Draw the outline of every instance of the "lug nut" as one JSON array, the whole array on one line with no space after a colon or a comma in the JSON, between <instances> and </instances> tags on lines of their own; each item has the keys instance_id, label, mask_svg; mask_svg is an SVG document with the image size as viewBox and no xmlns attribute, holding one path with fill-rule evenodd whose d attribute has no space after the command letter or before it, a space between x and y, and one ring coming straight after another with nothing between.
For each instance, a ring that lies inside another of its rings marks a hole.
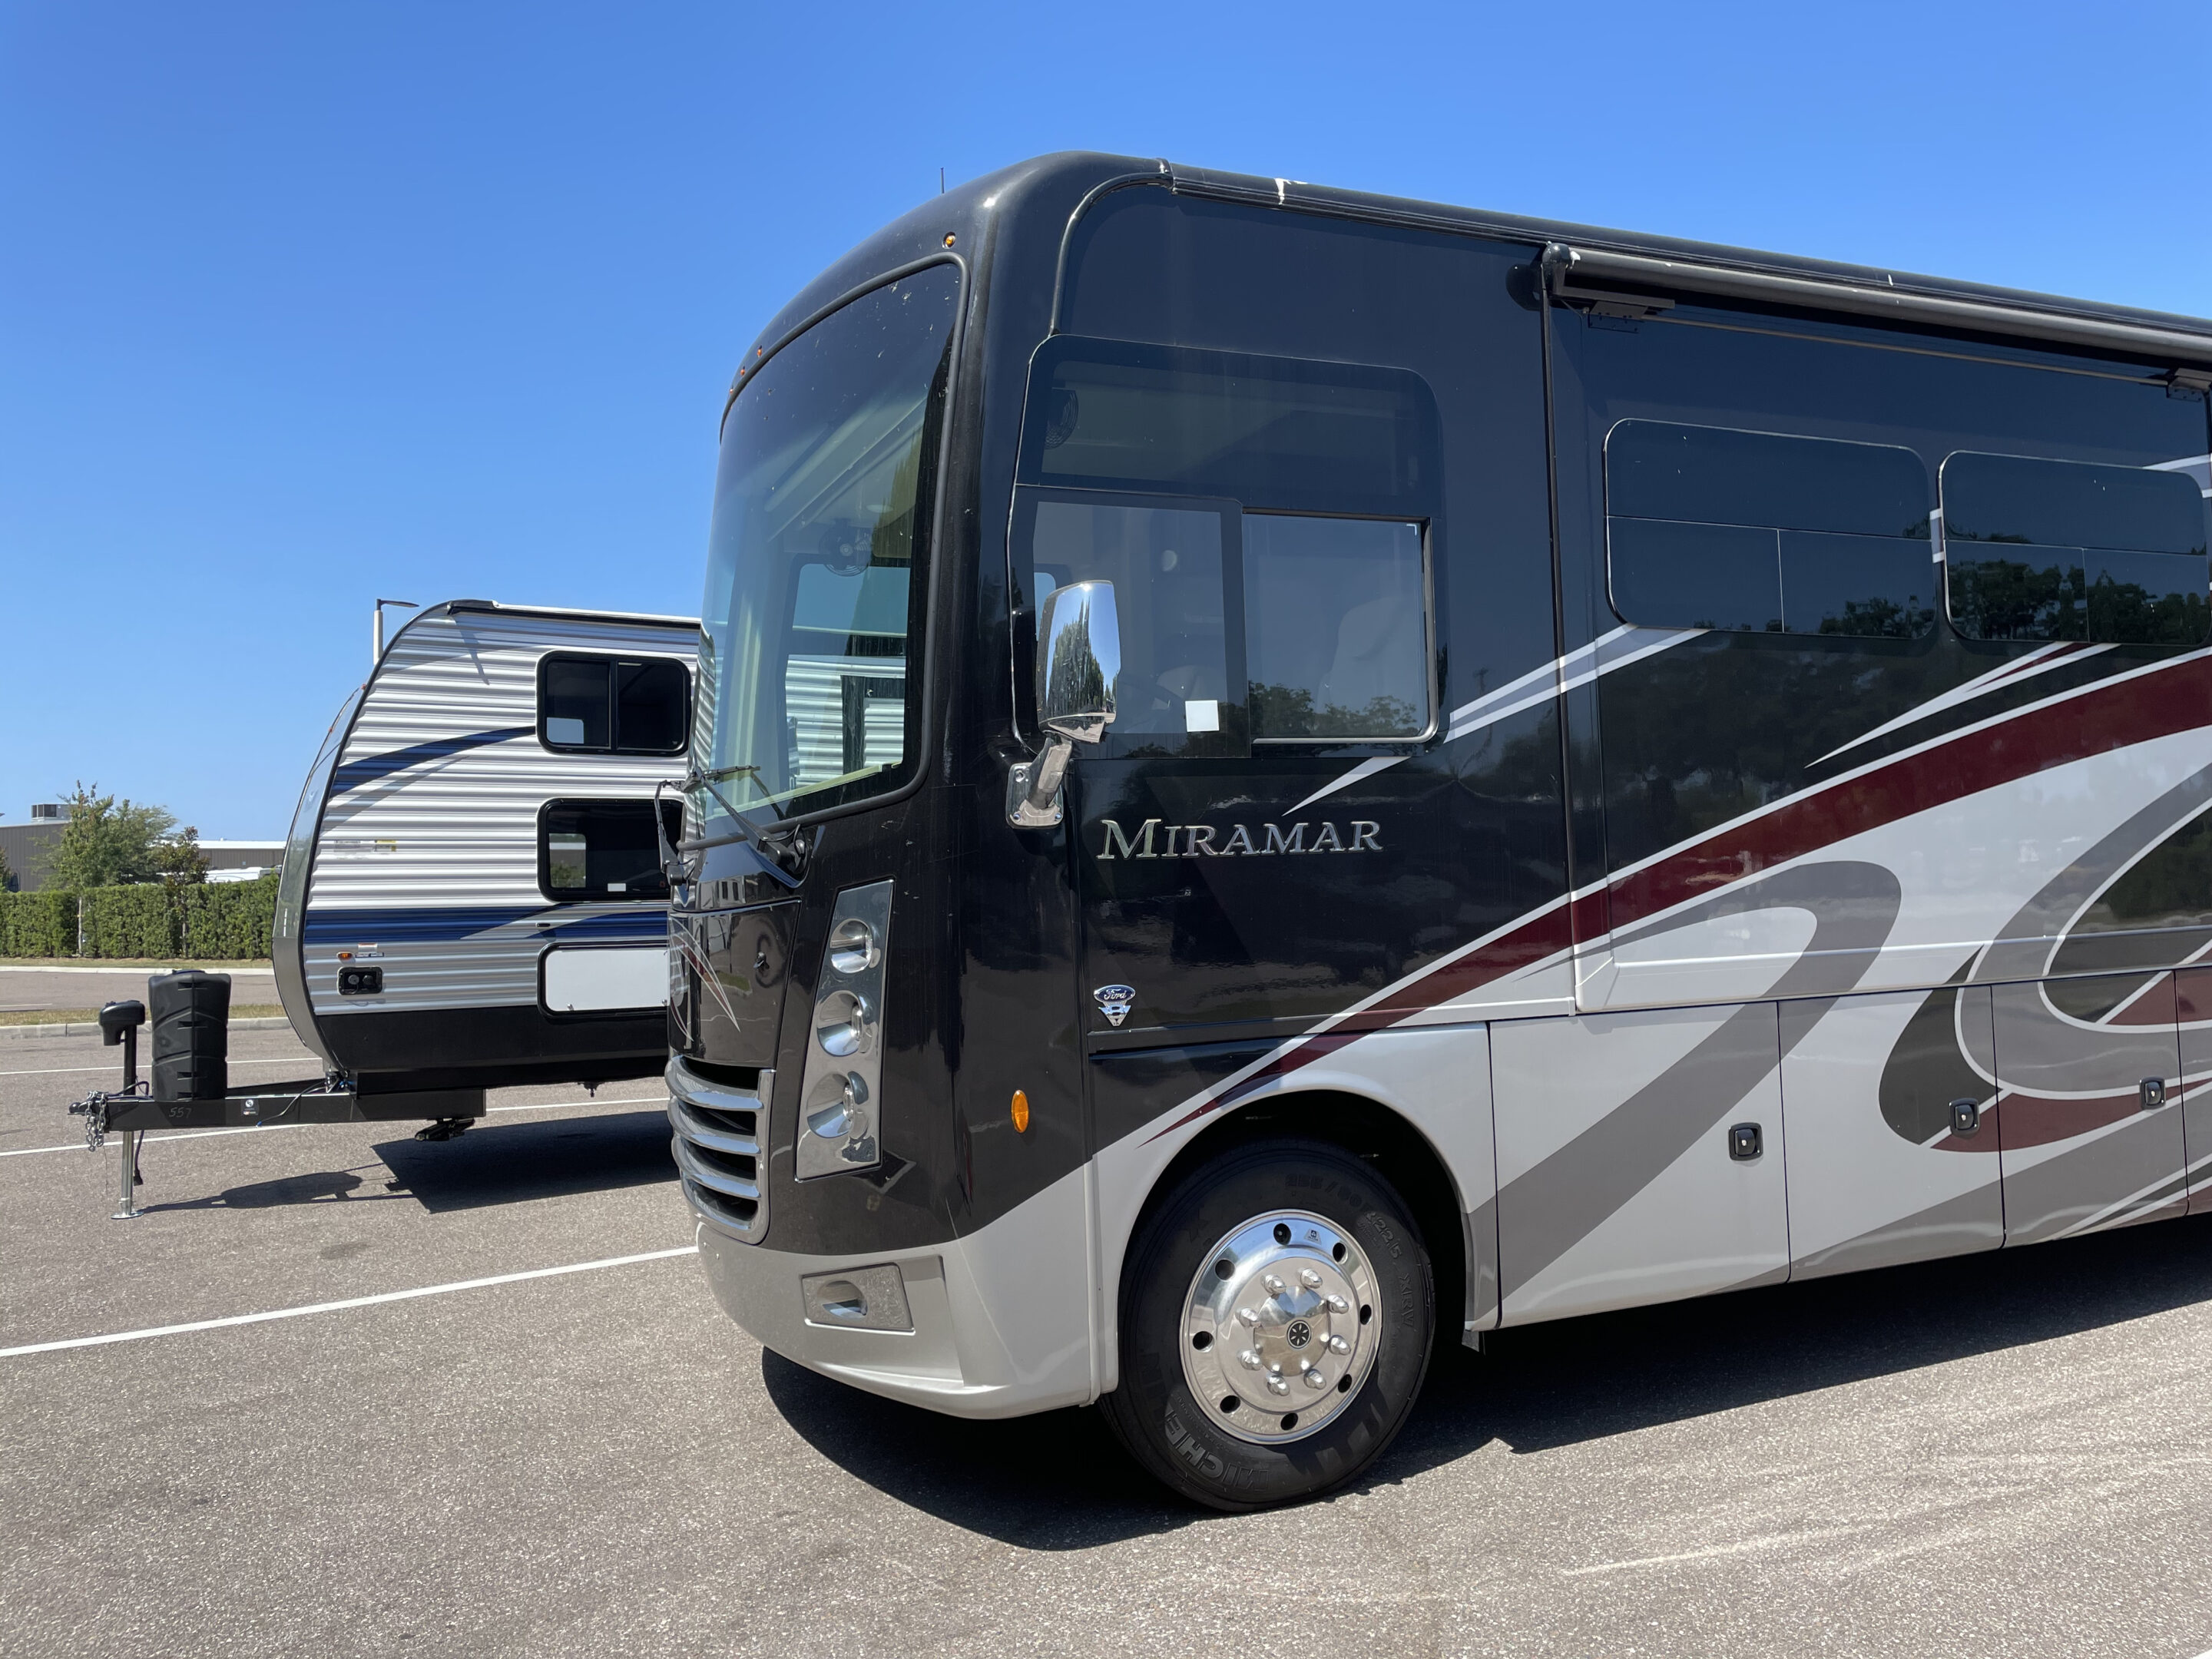
<instances>
[{"instance_id":1,"label":"lug nut","mask_svg":"<svg viewBox=\"0 0 2212 1659\"><path fill-rule=\"evenodd\" d=\"M1267 1380L1267 1386L1271 1392L1279 1395L1287 1395L1289 1391L1289 1384L1279 1376L1271 1376Z\"/></svg>"},{"instance_id":2,"label":"lug nut","mask_svg":"<svg viewBox=\"0 0 2212 1659\"><path fill-rule=\"evenodd\" d=\"M1326 1345L1331 1352L1340 1355L1350 1352L1350 1344L1343 1336L1333 1334L1327 1339Z\"/></svg>"},{"instance_id":3,"label":"lug nut","mask_svg":"<svg viewBox=\"0 0 2212 1659\"><path fill-rule=\"evenodd\" d=\"M1241 1352L1238 1356L1239 1362L1245 1369L1256 1370L1261 1368L1261 1361L1256 1352L1250 1349L1247 1349Z\"/></svg>"},{"instance_id":4,"label":"lug nut","mask_svg":"<svg viewBox=\"0 0 2212 1659\"><path fill-rule=\"evenodd\" d=\"M1301 1284L1310 1289L1317 1289L1322 1282L1322 1278L1316 1271L1310 1267L1301 1268L1298 1276Z\"/></svg>"},{"instance_id":5,"label":"lug nut","mask_svg":"<svg viewBox=\"0 0 2212 1659\"><path fill-rule=\"evenodd\" d=\"M1237 1319L1249 1328L1256 1326L1259 1322L1259 1314L1250 1308L1240 1308L1235 1311Z\"/></svg>"},{"instance_id":6,"label":"lug nut","mask_svg":"<svg viewBox=\"0 0 2212 1659\"><path fill-rule=\"evenodd\" d=\"M1326 1379L1317 1369L1310 1365L1303 1372L1304 1380L1310 1389L1320 1390L1327 1386Z\"/></svg>"},{"instance_id":7,"label":"lug nut","mask_svg":"<svg viewBox=\"0 0 2212 1659\"><path fill-rule=\"evenodd\" d=\"M1336 1294L1331 1294L1323 1298L1326 1305L1334 1313L1341 1314L1348 1311L1349 1304L1344 1297Z\"/></svg>"},{"instance_id":8,"label":"lug nut","mask_svg":"<svg viewBox=\"0 0 2212 1659\"><path fill-rule=\"evenodd\" d=\"M1263 1275L1262 1284L1271 1295L1280 1296L1285 1292L1286 1286L1282 1279L1272 1273Z\"/></svg>"}]
</instances>

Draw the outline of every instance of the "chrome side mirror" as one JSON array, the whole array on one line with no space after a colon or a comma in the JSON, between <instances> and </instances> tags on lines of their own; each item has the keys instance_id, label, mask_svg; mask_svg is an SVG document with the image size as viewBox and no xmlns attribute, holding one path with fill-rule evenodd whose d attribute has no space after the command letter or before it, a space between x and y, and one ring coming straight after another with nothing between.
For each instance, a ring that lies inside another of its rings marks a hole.
<instances>
[{"instance_id":1,"label":"chrome side mirror","mask_svg":"<svg viewBox=\"0 0 2212 1659\"><path fill-rule=\"evenodd\" d=\"M1121 666L1118 618L1112 583L1089 580L1054 589L1041 608L1037 629L1036 706L1046 747L1034 761L1018 763L1010 769L1007 803L1008 821L1019 829L1055 825L1062 819L1061 781L1075 742L1097 743L1115 717L1113 684Z\"/></svg>"}]
</instances>

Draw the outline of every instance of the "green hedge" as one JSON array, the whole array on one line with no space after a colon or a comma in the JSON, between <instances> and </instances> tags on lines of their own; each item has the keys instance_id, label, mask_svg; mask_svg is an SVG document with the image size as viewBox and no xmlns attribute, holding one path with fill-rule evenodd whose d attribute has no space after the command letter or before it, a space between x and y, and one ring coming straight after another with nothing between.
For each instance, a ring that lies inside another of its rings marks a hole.
<instances>
[{"instance_id":1,"label":"green hedge","mask_svg":"<svg viewBox=\"0 0 2212 1659\"><path fill-rule=\"evenodd\" d=\"M178 954L176 906L172 889L159 883L95 888L82 892L79 898L82 955L94 957L165 957Z\"/></svg>"},{"instance_id":2,"label":"green hedge","mask_svg":"<svg viewBox=\"0 0 2212 1659\"><path fill-rule=\"evenodd\" d=\"M272 873L247 883L174 885L155 883L105 887L78 893L47 890L27 894L0 893L0 954L11 957L182 957L203 960L252 960L269 957L278 877Z\"/></svg>"},{"instance_id":3,"label":"green hedge","mask_svg":"<svg viewBox=\"0 0 2212 1659\"><path fill-rule=\"evenodd\" d=\"M222 960L258 959L270 957L278 878L273 872L249 883L192 885L175 890L182 900L179 953L195 959Z\"/></svg>"},{"instance_id":4,"label":"green hedge","mask_svg":"<svg viewBox=\"0 0 2212 1659\"><path fill-rule=\"evenodd\" d=\"M27 957L75 956L77 949L77 897L73 892L40 891L30 893L0 892L0 956Z\"/></svg>"}]
</instances>

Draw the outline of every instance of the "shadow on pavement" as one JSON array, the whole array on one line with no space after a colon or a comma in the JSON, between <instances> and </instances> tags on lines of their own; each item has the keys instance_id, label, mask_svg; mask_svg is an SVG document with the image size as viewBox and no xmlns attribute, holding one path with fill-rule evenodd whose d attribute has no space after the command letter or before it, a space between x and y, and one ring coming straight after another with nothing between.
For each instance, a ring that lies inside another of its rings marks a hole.
<instances>
[{"instance_id":1,"label":"shadow on pavement","mask_svg":"<svg viewBox=\"0 0 2212 1659\"><path fill-rule=\"evenodd\" d=\"M235 1209L271 1208L301 1204L367 1202L390 1199L404 1195L376 1189L363 1190L362 1176L351 1170L307 1173L246 1184L199 1199L143 1204L141 1212L148 1214L221 1208Z\"/></svg>"},{"instance_id":2,"label":"shadow on pavement","mask_svg":"<svg viewBox=\"0 0 2212 1659\"><path fill-rule=\"evenodd\" d=\"M410 1138L378 1144L374 1149L392 1173L394 1194L410 1194L428 1211L445 1212L675 1181L667 1116L660 1109L471 1127L453 1140L425 1143Z\"/></svg>"},{"instance_id":3,"label":"shadow on pavement","mask_svg":"<svg viewBox=\"0 0 2212 1659\"><path fill-rule=\"evenodd\" d=\"M1425 1394L1399 1440L1354 1491L1414 1478L1495 1442L1518 1455L1582 1443L1756 1403L2074 1334L2212 1299L2212 1225L2197 1218L2069 1241L1515 1328L1492 1334L1484 1354L1455 1349L1432 1365ZM1096 1412L1064 1411L1000 1422L966 1422L878 1399L765 1352L762 1371L770 1397L795 1430L832 1462L890 1496L951 1522L1026 1549L1073 1549L1172 1528L1205 1516L1153 1484L1124 1455Z\"/></svg>"},{"instance_id":4,"label":"shadow on pavement","mask_svg":"<svg viewBox=\"0 0 2212 1659\"><path fill-rule=\"evenodd\" d=\"M793 1428L831 1462L890 1496L953 1524L1025 1549L1079 1549L1173 1529L1202 1516L1142 1473L1127 1456L1097 1412L1068 1409L1000 1421L970 1421L935 1413L866 1394L763 1351L761 1374L769 1398Z\"/></svg>"}]
</instances>

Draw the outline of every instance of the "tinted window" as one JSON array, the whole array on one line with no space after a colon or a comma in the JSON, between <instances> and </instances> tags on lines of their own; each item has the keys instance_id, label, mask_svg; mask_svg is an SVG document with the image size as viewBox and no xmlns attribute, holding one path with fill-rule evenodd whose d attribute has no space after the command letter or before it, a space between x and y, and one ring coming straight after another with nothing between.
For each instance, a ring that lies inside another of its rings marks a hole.
<instances>
[{"instance_id":1,"label":"tinted window","mask_svg":"<svg viewBox=\"0 0 2212 1659\"><path fill-rule=\"evenodd\" d=\"M915 760L921 647L935 472L959 299L959 270L938 264L869 291L822 319L751 371L730 408L723 433L702 621L706 639L701 669L711 690L711 716L694 753L714 787L696 792L692 808L708 839L730 832L725 804L767 817L813 812L896 787Z\"/></svg>"},{"instance_id":2,"label":"tinted window","mask_svg":"<svg viewBox=\"0 0 2212 1659\"><path fill-rule=\"evenodd\" d=\"M541 737L549 746L605 750L611 744L611 708L609 694L611 663L605 659L578 659L547 658L541 670Z\"/></svg>"},{"instance_id":3,"label":"tinted window","mask_svg":"<svg viewBox=\"0 0 2212 1659\"><path fill-rule=\"evenodd\" d=\"M1234 498L1247 507L1427 516L1437 486L1433 403L1418 377L1403 371L1063 337L1040 349L1029 394L1021 475L1026 481L1073 487L1109 487Z\"/></svg>"},{"instance_id":4,"label":"tinted window","mask_svg":"<svg viewBox=\"0 0 2212 1659\"><path fill-rule=\"evenodd\" d=\"M689 677L681 664L665 660L621 661L615 665L615 746L624 752L647 753L680 753L688 737Z\"/></svg>"},{"instance_id":5,"label":"tinted window","mask_svg":"<svg viewBox=\"0 0 2212 1659\"><path fill-rule=\"evenodd\" d=\"M1121 672L1115 684L1117 714L1109 734L1115 740L1139 739L1146 752L1218 752L1231 728L1241 726L1242 685L1231 674L1242 651L1232 636L1226 580L1234 562L1235 513L1231 504L1188 501L1168 503L1026 496L1024 506L1037 605L1059 585L1103 578L1113 583L1121 633Z\"/></svg>"},{"instance_id":6,"label":"tinted window","mask_svg":"<svg viewBox=\"0 0 2212 1659\"><path fill-rule=\"evenodd\" d=\"M649 755L680 754L689 736L690 675L683 664L668 659L553 654L541 660L539 736L547 747L564 750Z\"/></svg>"},{"instance_id":7,"label":"tinted window","mask_svg":"<svg viewBox=\"0 0 2212 1659\"><path fill-rule=\"evenodd\" d=\"M653 824L653 801L626 800L554 800L542 810L539 821L540 886L547 897L558 901L595 899L665 900L668 890ZM672 847L681 833L681 808L674 800L659 804L665 830Z\"/></svg>"},{"instance_id":8,"label":"tinted window","mask_svg":"<svg viewBox=\"0 0 2212 1659\"><path fill-rule=\"evenodd\" d=\"M1909 448L1630 419L1613 427L1605 450L1609 570L1613 607L1626 621L1644 626L1875 637L1914 637L1933 629L1934 586L1926 469Z\"/></svg>"},{"instance_id":9,"label":"tinted window","mask_svg":"<svg viewBox=\"0 0 2212 1659\"><path fill-rule=\"evenodd\" d=\"M1250 514L1243 520L1243 557L1250 729L1254 739L1415 737L1428 726L1431 653L1427 638L1421 526L1414 523Z\"/></svg>"},{"instance_id":10,"label":"tinted window","mask_svg":"<svg viewBox=\"0 0 2212 1659\"><path fill-rule=\"evenodd\" d=\"M1942 476L1950 607L1955 625L1969 638L2167 644L2195 644L2207 635L2209 562L2206 504L2192 479L2179 472L1960 452L1945 459Z\"/></svg>"}]
</instances>

